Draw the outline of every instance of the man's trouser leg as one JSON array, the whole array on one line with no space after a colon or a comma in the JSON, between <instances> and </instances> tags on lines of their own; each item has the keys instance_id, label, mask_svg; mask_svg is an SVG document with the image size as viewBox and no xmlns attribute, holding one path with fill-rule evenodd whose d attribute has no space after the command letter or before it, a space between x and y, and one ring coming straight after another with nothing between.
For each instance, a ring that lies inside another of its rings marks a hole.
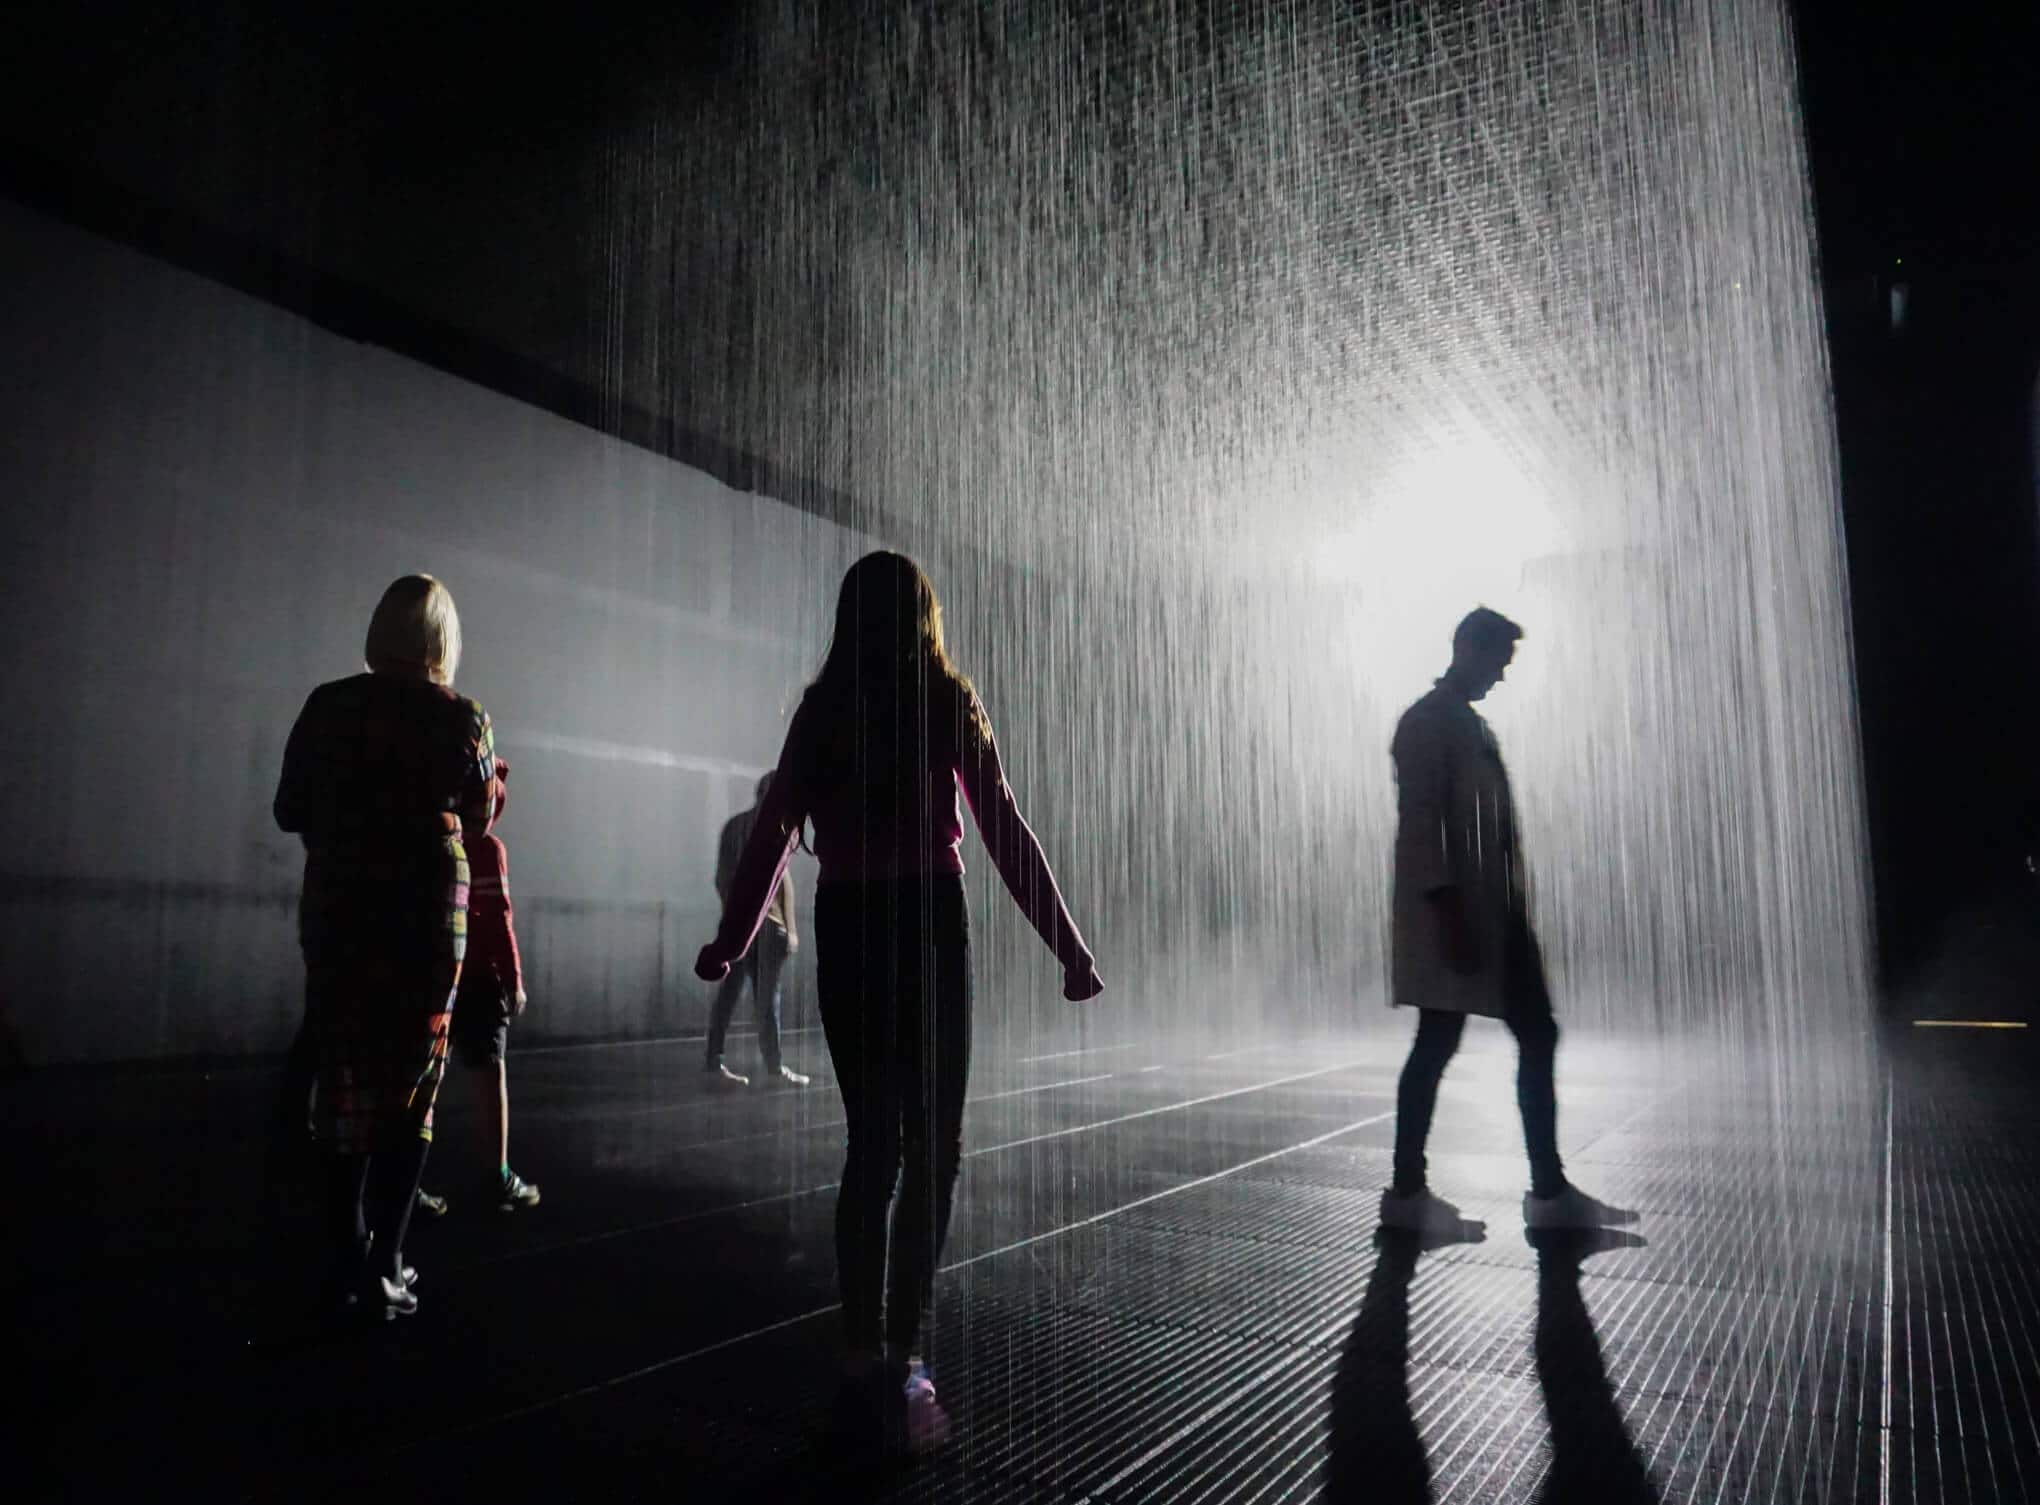
<instances>
[{"instance_id":1,"label":"man's trouser leg","mask_svg":"<svg viewBox=\"0 0 2040 1505\"><path fill-rule=\"evenodd\" d=\"M1505 1023L1518 1044L1517 1095L1532 1178L1532 1195L1554 1196L1567 1185L1556 1137L1555 1054L1558 1033L1539 946L1526 918L1518 917L1512 922L1508 944Z\"/></svg>"},{"instance_id":2,"label":"man's trouser leg","mask_svg":"<svg viewBox=\"0 0 2040 1505\"><path fill-rule=\"evenodd\" d=\"M1441 1076L1459 1045L1466 1017L1461 1013L1420 1008L1414 1042L1399 1081L1392 1190L1399 1195L1414 1195L1427 1189L1425 1152Z\"/></svg>"},{"instance_id":3,"label":"man's trouser leg","mask_svg":"<svg viewBox=\"0 0 2040 1505\"><path fill-rule=\"evenodd\" d=\"M705 1048L705 1067L711 1071L722 1063L728 1028L746 981L756 971L756 947L753 952L735 963L720 985L713 1001Z\"/></svg>"},{"instance_id":4,"label":"man's trouser leg","mask_svg":"<svg viewBox=\"0 0 2040 1505\"><path fill-rule=\"evenodd\" d=\"M758 1024L760 1054L768 1075L776 1075L782 1067L782 1052L780 1035L782 974L790 954L784 933L768 923L759 936L754 984Z\"/></svg>"}]
</instances>

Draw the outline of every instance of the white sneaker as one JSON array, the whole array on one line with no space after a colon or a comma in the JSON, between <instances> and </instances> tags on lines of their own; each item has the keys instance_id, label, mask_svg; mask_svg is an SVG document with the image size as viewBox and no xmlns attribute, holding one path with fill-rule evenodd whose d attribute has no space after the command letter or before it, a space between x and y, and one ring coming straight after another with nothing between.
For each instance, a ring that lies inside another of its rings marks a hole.
<instances>
[{"instance_id":1,"label":"white sneaker","mask_svg":"<svg viewBox=\"0 0 2040 1505\"><path fill-rule=\"evenodd\" d=\"M1569 1185L1564 1191L1548 1198L1525 1194L1523 1201L1523 1215L1526 1226L1533 1229L1554 1228L1584 1229L1632 1224L1640 1219L1636 1211L1618 1208L1600 1201Z\"/></svg>"},{"instance_id":2,"label":"white sneaker","mask_svg":"<svg viewBox=\"0 0 2040 1505\"><path fill-rule=\"evenodd\" d=\"M905 1440L908 1451L917 1454L928 1452L947 1444L951 1432L950 1420L937 1400L935 1388L924 1364L914 1364L910 1369L904 1385L905 1411Z\"/></svg>"},{"instance_id":3,"label":"white sneaker","mask_svg":"<svg viewBox=\"0 0 2040 1505\"><path fill-rule=\"evenodd\" d=\"M1464 1223L1459 1207L1427 1191L1409 1195L1399 1195L1391 1191L1384 1191L1381 1202L1380 1219L1382 1227L1430 1235L1446 1235L1456 1232Z\"/></svg>"},{"instance_id":4,"label":"white sneaker","mask_svg":"<svg viewBox=\"0 0 2040 1505\"><path fill-rule=\"evenodd\" d=\"M385 1320L415 1314L418 1309L418 1299L408 1282L378 1276L375 1282L383 1301Z\"/></svg>"}]
</instances>

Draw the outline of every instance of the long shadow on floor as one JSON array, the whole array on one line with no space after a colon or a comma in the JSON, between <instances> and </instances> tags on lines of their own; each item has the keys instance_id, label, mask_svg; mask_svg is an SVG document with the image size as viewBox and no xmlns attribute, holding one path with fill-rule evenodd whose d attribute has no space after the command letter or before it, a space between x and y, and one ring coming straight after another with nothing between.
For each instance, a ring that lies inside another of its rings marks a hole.
<instances>
[{"instance_id":1,"label":"long shadow on floor","mask_svg":"<svg viewBox=\"0 0 2040 1505\"><path fill-rule=\"evenodd\" d=\"M1366 1501L1387 1505L1427 1505L1434 1498L1430 1467L1409 1392L1409 1292L1423 1252L1455 1243L1480 1242L1485 1235L1479 1224L1463 1224L1457 1233L1423 1239L1414 1234L1381 1229L1376 1236L1378 1256L1335 1372L1332 1393L1326 1499L1335 1502ZM1533 1349L1551 1430L1551 1464L1537 1499L1555 1505L1591 1500L1616 1505L1659 1505L1660 1497L1629 1437L1579 1285L1582 1262L1596 1252L1645 1245L1635 1233L1595 1229L1527 1234L1538 1255L1538 1304Z\"/></svg>"},{"instance_id":2,"label":"long shadow on floor","mask_svg":"<svg viewBox=\"0 0 2040 1505\"><path fill-rule=\"evenodd\" d=\"M1635 1449L1616 1401L1597 1335L1580 1290L1581 1264L1591 1255L1613 1249L1645 1246L1640 1235L1608 1229L1538 1231L1525 1236L1538 1253L1538 1307L1533 1348L1535 1364L1551 1428L1552 1462L1537 1499L1550 1505L1588 1500L1616 1505L1658 1505L1661 1497Z\"/></svg>"},{"instance_id":3,"label":"long shadow on floor","mask_svg":"<svg viewBox=\"0 0 2040 1505\"><path fill-rule=\"evenodd\" d=\"M1450 1233L1426 1236L1390 1229L1378 1229L1375 1240L1378 1253L1357 1314L1342 1348L1332 1385L1326 1500L1335 1502L1370 1501L1385 1505L1426 1505L1432 1499L1430 1469L1409 1396L1409 1292L1421 1255L1430 1249L1485 1240L1485 1226L1464 1221Z\"/></svg>"}]
</instances>

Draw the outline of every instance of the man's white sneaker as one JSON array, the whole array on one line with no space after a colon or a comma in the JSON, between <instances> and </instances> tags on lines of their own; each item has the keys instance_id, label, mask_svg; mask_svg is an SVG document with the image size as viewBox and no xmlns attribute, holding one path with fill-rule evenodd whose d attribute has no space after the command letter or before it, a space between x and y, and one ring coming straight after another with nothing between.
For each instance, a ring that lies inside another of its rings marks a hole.
<instances>
[{"instance_id":1,"label":"man's white sneaker","mask_svg":"<svg viewBox=\"0 0 2040 1505\"><path fill-rule=\"evenodd\" d=\"M1569 1185L1565 1190L1553 1196L1541 1197L1526 1194L1523 1200L1523 1216L1526 1227L1534 1229L1559 1228L1591 1228L1627 1225L1639 1221L1639 1213L1607 1204Z\"/></svg>"},{"instance_id":2,"label":"man's white sneaker","mask_svg":"<svg viewBox=\"0 0 2040 1505\"><path fill-rule=\"evenodd\" d=\"M1459 1208L1427 1191L1406 1195L1385 1191L1381 1201L1380 1221L1383 1227L1430 1235L1449 1235L1459 1230L1465 1222Z\"/></svg>"}]
</instances>

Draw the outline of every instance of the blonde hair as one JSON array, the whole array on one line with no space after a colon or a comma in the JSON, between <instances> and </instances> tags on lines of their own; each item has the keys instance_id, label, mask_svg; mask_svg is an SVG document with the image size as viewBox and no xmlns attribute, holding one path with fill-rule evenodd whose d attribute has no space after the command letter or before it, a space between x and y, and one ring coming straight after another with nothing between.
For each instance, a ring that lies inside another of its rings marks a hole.
<instances>
[{"instance_id":1,"label":"blonde hair","mask_svg":"<svg viewBox=\"0 0 2040 1505\"><path fill-rule=\"evenodd\" d=\"M451 686L457 672L462 646L459 617L451 593L444 584L432 576L420 574L401 577L386 589L373 613L366 637L365 662L371 672L423 676L442 686Z\"/></svg>"}]
</instances>

